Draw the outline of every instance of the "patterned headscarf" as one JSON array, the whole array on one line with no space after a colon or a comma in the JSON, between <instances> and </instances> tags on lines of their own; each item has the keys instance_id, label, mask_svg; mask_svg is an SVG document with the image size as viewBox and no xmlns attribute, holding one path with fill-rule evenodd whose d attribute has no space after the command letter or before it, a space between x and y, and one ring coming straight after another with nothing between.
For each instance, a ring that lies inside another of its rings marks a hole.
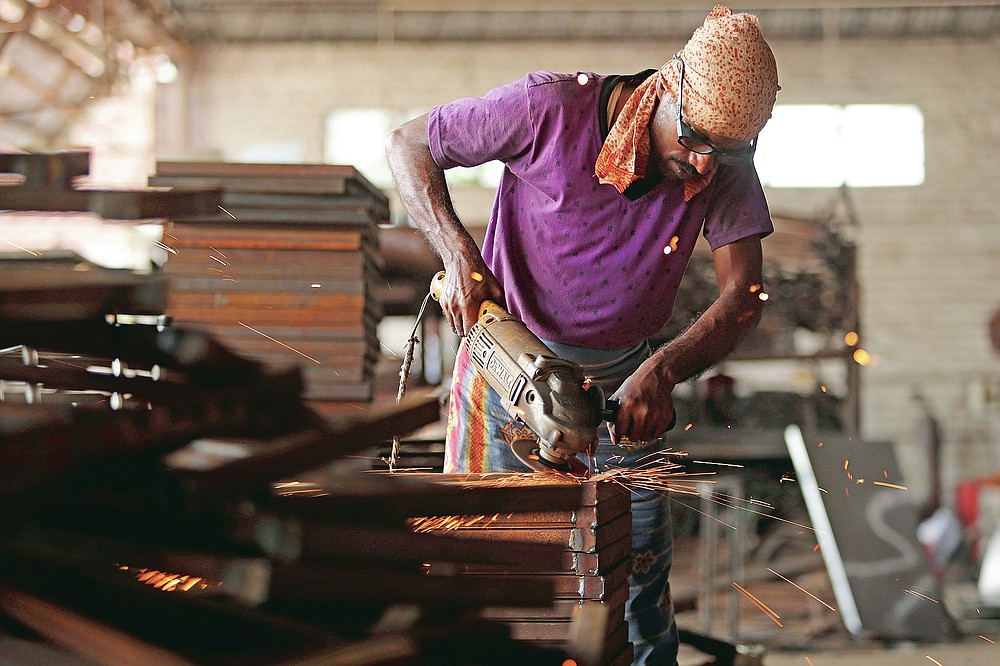
<instances>
[{"instance_id":1,"label":"patterned headscarf","mask_svg":"<svg viewBox=\"0 0 1000 666\"><path fill-rule=\"evenodd\" d=\"M756 16L744 13L735 14L727 7L716 5L679 54L685 63L684 117L703 129L734 140L748 141L756 137L771 115L779 85L774 57L762 33ZM622 193L631 183L645 176L650 149L648 128L659 98L665 93L675 98L680 74L680 64L671 59L638 87L628 99L610 132L597 159L595 172L601 183L611 183ZM708 173L685 180L685 201L689 200L708 185L714 174L714 169Z\"/></svg>"}]
</instances>

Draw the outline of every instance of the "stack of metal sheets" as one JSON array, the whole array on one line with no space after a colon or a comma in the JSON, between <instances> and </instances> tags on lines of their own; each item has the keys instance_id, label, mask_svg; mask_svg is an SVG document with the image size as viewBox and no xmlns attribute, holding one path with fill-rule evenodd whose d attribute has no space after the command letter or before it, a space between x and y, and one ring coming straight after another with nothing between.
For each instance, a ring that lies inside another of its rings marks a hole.
<instances>
[{"instance_id":1,"label":"stack of metal sheets","mask_svg":"<svg viewBox=\"0 0 1000 666\"><path fill-rule=\"evenodd\" d=\"M168 312L178 323L204 326L236 350L263 362L302 365L306 382L305 398L314 401L371 402L379 346L376 329L383 312L375 291L381 271L377 226L388 221L388 199L353 167L333 165L288 165L188 162L159 162L150 185L217 187L223 190L221 210L214 216L176 218L165 231L164 242L170 249L165 271L171 280L171 299Z\"/></svg>"},{"instance_id":2,"label":"stack of metal sheets","mask_svg":"<svg viewBox=\"0 0 1000 666\"><path fill-rule=\"evenodd\" d=\"M487 608L484 617L501 620L509 625L515 638L549 646L565 645L572 638L573 620L584 612L593 617L587 623L600 652L598 659L601 664L629 664L632 660L632 649L624 619L631 565L631 521L629 492L613 481L582 481L582 506L570 511L532 511L545 504L524 504L524 512L471 516L446 516L413 521L413 528L418 531L433 531L481 539L556 544L564 549L560 565L554 568L526 560L513 568L467 564L461 570L471 579L480 576L502 574L509 580L545 579L553 582L556 600L549 608ZM425 477L446 484L458 484L472 488L506 485L515 494L519 485L543 487L567 482L554 477L494 474L483 475L439 474Z\"/></svg>"}]
</instances>

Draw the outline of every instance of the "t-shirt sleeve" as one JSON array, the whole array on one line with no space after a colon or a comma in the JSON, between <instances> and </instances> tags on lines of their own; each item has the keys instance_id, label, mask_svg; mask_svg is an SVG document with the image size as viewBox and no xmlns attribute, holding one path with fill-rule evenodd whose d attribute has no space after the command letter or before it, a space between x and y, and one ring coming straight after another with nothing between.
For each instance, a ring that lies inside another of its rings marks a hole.
<instances>
[{"instance_id":1,"label":"t-shirt sleeve","mask_svg":"<svg viewBox=\"0 0 1000 666\"><path fill-rule=\"evenodd\" d=\"M494 89L482 97L460 99L431 109L428 115L428 138L432 156L438 166L444 169L460 166L472 167L494 160L506 161L523 153L531 146L532 138L530 113L527 95L527 77L520 80Z\"/></svg>"},{"instance_id":2,"label":"t-shirt sleeve","mask_svg":"<svg viewBox=\"0 0 1000 666\"><path fill-rule=\"evenodd\" d=\"M712 181L712 196L704 221L703 233L713 251L725 245L753 235L763 238L773 232L773 226L765 196L755 168L737 168L721 165Z\"/></svg>"}]
</instances>

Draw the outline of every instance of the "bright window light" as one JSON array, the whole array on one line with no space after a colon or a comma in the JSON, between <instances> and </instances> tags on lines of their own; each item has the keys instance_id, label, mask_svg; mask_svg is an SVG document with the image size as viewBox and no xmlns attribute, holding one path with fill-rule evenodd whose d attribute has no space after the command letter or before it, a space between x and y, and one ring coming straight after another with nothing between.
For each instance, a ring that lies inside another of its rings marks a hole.
<instances>
[{"instance_id":1,"label":"bright window light","mask_svg":"<svg viewBox=\"0 0 1000 666\"><path fill-rule=\"evenodd\" d=\"M381 187L391 186L392 180L390 171L384 155L385 142L393 129L402 122L394 123L395 115L387 109L367 108L352 108L333 111L327 116L325 142L324 159L325 163L352 165L376 186Z\"/></svg>"},{"instance_id":2,"label":"bright window light","mask_svg":"<svg viewBox=\"0 0 1000 666\"><path fill-rule=\"evenodd\" d=\"M345 164L354 166L377 187L388 188L394 185L389 167L385 158L384 147L390 133L401 124L424 113L427 109L406 111L381 108L345 108L332 111L327 117L324 152L324 162L331 164ZM478 185L494 189L498 185L503 166L500 162L492 162L473 168L457 168L446 171L447 182L451 185Z\"/></svg>"},{"instance_id":3,"label":"bright window light","mask_svg":"<svg viewBox=\"0 0 1000 666\"><path fill-rule=\"evenodd\" d=\"M914 186L924 183L924 137L923 116L918 107L911 105L779 105L774 108L773 116L761 134L755 162L762 184L771 187L837 187L844 184L853 187Z\"/></svg>"}]
</instances>

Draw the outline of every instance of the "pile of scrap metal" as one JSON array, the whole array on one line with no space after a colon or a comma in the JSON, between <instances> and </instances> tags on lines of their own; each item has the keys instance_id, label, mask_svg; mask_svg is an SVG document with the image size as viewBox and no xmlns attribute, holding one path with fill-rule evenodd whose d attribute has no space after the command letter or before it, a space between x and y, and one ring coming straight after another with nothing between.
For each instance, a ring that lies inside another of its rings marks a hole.
<instances>
[{"instance_id":1,"label":"pile of scrap metal","mask_svg":"<svg viewBox=\"0 0 1000 666\"><path fill-rule=\"evenodd\" d=\"M556 583L544 577L510 577L503 573L526 563L540 570L559 570L566 556L561 544L414 532L412 521L424 516L512 513L539 506L570 513L585 504L585 487L569 483L518 488L448 486L403 474L332 473L331 465L440 418L438 397L415 394L396 404L336 419L319 416L302 402L303 378L298 368L271 368L237 354L202 331L173 327L162 315L168 287L161 276L102 269L73 257L24 252L22 258L0 260L0 497L0 662L39 663L38 649L54 650L41 661L66 663L369 664L529 664L598 663L593 640L545 645L515 640L510 626L487 616L483 609L552 608ZM470 565L484 568L479 576L460 575Z\"/></svg>"}]
</instances>

